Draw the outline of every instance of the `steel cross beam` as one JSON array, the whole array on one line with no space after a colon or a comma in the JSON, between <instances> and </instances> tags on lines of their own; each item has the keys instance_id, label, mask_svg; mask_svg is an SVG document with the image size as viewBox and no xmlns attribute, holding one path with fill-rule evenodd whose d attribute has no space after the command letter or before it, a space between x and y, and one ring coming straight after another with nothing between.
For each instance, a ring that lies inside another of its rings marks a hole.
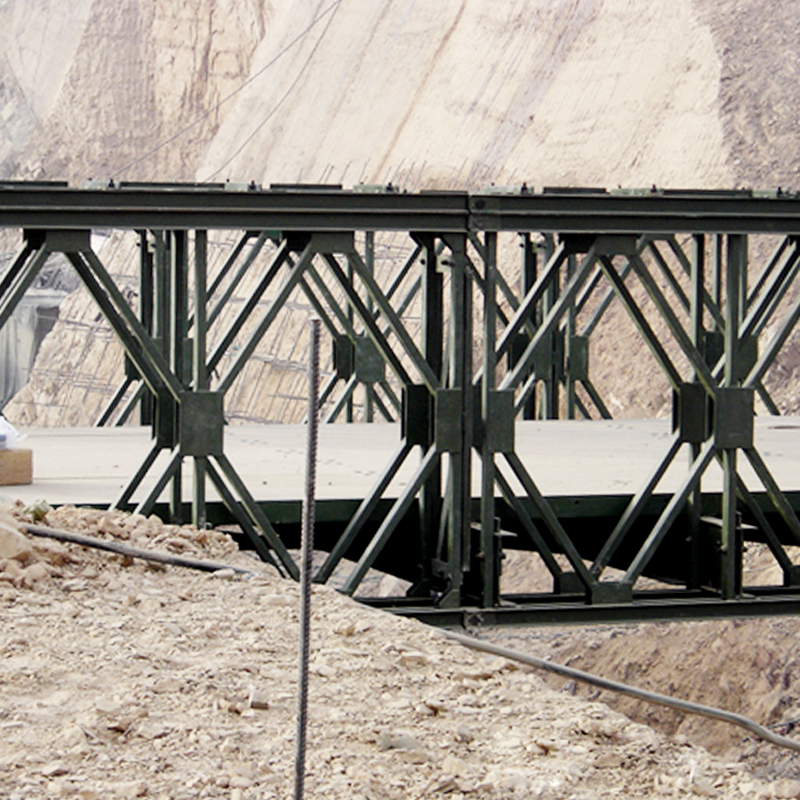
<instances>
[{"instance_id":1,"label":"steel cross beam","mask_svg":"<svg viewBox=\"0 0 800 800\"><path fill-rule=\"evenodd\" d=\"M523 191L474 195L463 192L427 192L416 194L296 186L265 189L254 187L232 192L224 186L147 185L81 189L67 187L0 183L0 227L59 229L115 228L140 230L185 230L204 229L342 232L357 230L383 231L388 230L467 234L480 230L577 233L658 234L688 233L800 234L800 203L796 196L775 193L758 196L750 192L645 191L640 193L567 191L532 194Z\"/></svg>"}]
</instances>

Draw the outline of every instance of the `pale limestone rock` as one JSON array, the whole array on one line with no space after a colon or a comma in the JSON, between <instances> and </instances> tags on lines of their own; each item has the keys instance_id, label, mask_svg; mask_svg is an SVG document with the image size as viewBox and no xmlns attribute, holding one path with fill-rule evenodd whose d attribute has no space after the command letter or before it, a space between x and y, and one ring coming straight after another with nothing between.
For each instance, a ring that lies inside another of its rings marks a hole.
<instances>
[{"instance_id":1,"label":"pale limestone rock","mask_svg":"<svg viewBox=\"0 0 800 800\"><path fill-rule=\"evenodd\" d=\"M789 779L781 779L770 784L769 790L774 798L795 798L800 797L800 781Z\"/></svg>"},{"instance_id":2,"label":"pale limestone rock","mask_svg":"<svg viewBox=\"0 0 800 800\"><path fill-rule=\"evenodd\" d=\"M148 792L147 784L143 781L125 781L111 784L110 788L113 796L126 800L132 800L136 798L145 796Z\"/></svg>"},{"instance_id":3,"label":"pale limestone rock","mask_svg":"<svg viewBox=\"0 0 800 800\"><path fill-rule=\"evenodd\" d=\"M4 581L12 583L17 586L21 584L24 574L24 570L19 561L15 559L2 559L0 562L0 581Z\"/></svg>"},{"instance_id":4,"label":"pale limestone rock","mask_svg":"<svg viewBox=\"0 0 800 800\"><path fill-rule=\"evenodd\" d=\"M36 562L25 569L22 578L24 586L30 587L51 577L50 572L45 564L41 562Z\"/></svg>"},{"instance_id":5,"label":"pale limestone rock","mask_svg":"<svg viewBox=\"0 0 800 800\"><path fill-rule=\"evenodd\" d=\"M475 735L472 729L468 725L461 723L456 727L455 735L456 741L467 743L474 741Z\"/></svg>"},{"instance_id":6,"label":"pale limestone rock","mask_svg":"<svg viewBox=\"0 0 800 800\"><path fill-rule=\"evenodd\" d=\"M34 548L37 556L47 563L56 566L63 566L73 562L74 560L66 545L60 542L42 539L35 543Z\"/></svg>"},{"instance_id":7,"label":"pale limestone rock","mask_svg":"<svg viewBox=\"0 0 800 800\"><path fill-rule=\"evenodd\" d=\"M447 704L442 699L436 698L426 698L419 709L421 713L427 714L433 716L435 716L447 710Z\"/></svg>"},{"instance_id":8,"label":"pale limestone rock","mask_svg":"<svg viewBox=\"0 0 800 800\"><path fill-rule=\"evenodd\" d=\"M237 573L232 569L228 568L224 568L210 573L210 577L218 579L228 580L232 580L236 577Z\"/></svg>"},{"instance_id":9,"label":"pale limestone rock","mask_svg":"<svg viewBox=\"0 0 800 800\"><path fill-rule=\"evenodd\" d=\"M425 748L422 742L409 733L401 731L384 731L379 735L378 742L378 746L380 750L389 750L394 749L415 752L423 752Z\"/></svg>"},{"instance_id":10,"label":"pale limestone rock","mask_svg":"<svg viewBox=\"0 0 800 800\"><path fill-rule=\"evenodd\" d=\"M136 732L139 737L149 740L156 740L168 736L172 729L164 724L155 720L145 720L137 727Z\"/></svg>"},{"instance_id":11,"label":"pale limestone rock","mask_svg":"<svg viewBox=\"0 0 800 800\"><path fill-rule=\"evenodd\" d=\"M442 763L442 770L444 773L456 776L463 776L470 771L469 765L461 759L449 753L444 759Z\"/></svg>"},{"instance_id":12,"label":"pale limestone rock","mask_svg":"<svg viewBox=\"0 0 800 800\"><path fill-rule=\"evenodd\" d=\"M123 706L121 703L111 698L106 697L102 697L95 701L94 708L97 713L105 715L113 715L118 713L122 710Z\"/></svg>"},{"instance_id":13,"label":"pale limestone rock","mask_svg":"<svg viewBox=\"0 0 800 800\"><path fill-rule=\"evenodd\" d=\"M163 601L159 598L150 596L147 596L142 598L139 605L142 611L146 613L152 613L161 610L164 605Z\"/></svg>"},{"instance_id":14,"label":"pale limestone rock","mask_svg":"<svg viewBox=\"0 0 800 800\"><path fill-rule=\"evenodd\" d=\"M16 525L6 522L3 515L0 519L0 558L5 559L11 559L23 562L27 561L32 555L33 550L31 541L16 528Z\"/></svg>"},{"instance_id":15,"label":"pale limestone rock","mask_svg":"<svg viewBox=\"0 0 800 800\"><path fill-rule=\"evenodd\" d=\"M90 584L84 579L76 578L63 581L61 584L62 589L67 592L82 592L88 590Z\"/></svg>"},{"instance_id":16,"label":"pale limestone rock","mask_svg":"<svg viewBox=\"0 0 800 800\"><path fill-rule=\"evenodd\" d=\"M69 723L62 728L62 741L65 746L70 748L79 747L86 742L86 736L83 730L78 724L73 723Z\"/></svg>"},{"instance_id":17,"label":"pale limestone rock","mask_svg":"<svg viewBox=\"0 0 800 800\"><path fill-rule=\"evenodd\" d=\"M153 691L158 694L179 693L183 685L181 681L172 677L166 677L155 682L152 687Z\"/></svg>"},{"instance_id":18,"label":"pale limestone rock","mask_svg":"<svg viewBox=\"0 0 800 800\"><path fill-rule=\"evenodd\" d=\"M401 665L406 667L419 666L425 666L431 664L431 658L424 653L414 651L402 652L398 660Z\"/></svg>"},{"instance_id":19,"label":"pale limestone rock","mask_svg":"<svg viewBox=\"0 0 800 800\"><path fill-rule=\"evenodd\" d=\"M708 778L702 777L698 777L691 781L691 789L696 794L703 797L715 798L719 794L713 783Z\"/></svg>"},{"instance_id":20,"label":"pale limestone rock","mask_svg":"<svg viewBox=\"0 0 800 800\"><path fill-rule=\"evenodd\" d=\"M252 709L261 710L266 710L270 708L269 699L265 691L254 689L251 690L251 691L248 701L248 707Z\"/></svg>"},{"instance_id":21,"label":"pale limestone rock","mask_svg":"<svg viewBox=\"0 0 800 800\"><path fill-rule=\"evenodd\" d=\"M594 766L603 769L615 769L621 767L625 760L625 756L621 753L614 751L610 752L604 752L599 754L594 762ZM662 776L656 776L657 781Z\"/></svg>"},{"instance_id":22,"label":"pale limestone rock","mask_svg":"<svg viewBox=\"0 0 800 800\"><path fill-rule=\"evenodd\" d=\"M43 767L40 772L45 777L56 777L68 774L70 771L62 762L57 761L55 762L50 762Z\"/></svg>"},{"instance_id":23,"label":"pale limestone rock","mask_svg":"<svg viewBox=\"0 0 800 800\"><path fill-rule=\"evenodd\" d=\"M280 607L292 606L296 604L296 599L284 594L269 594L260 596L260 603L267 606Z\"/></svg>"},{"instance_id":24,"label":"pale limestone rock","mask_svg":"<svg viewBox=\"0 0 800 800\"><path fill-rule=\"evenodd\" d=\"M130 535L129 531L122 526L112 515L107 514L101 517L97 525L97 529L99 533L105 533L119 539L128 539Z\"/></svg>"}]
</instances>

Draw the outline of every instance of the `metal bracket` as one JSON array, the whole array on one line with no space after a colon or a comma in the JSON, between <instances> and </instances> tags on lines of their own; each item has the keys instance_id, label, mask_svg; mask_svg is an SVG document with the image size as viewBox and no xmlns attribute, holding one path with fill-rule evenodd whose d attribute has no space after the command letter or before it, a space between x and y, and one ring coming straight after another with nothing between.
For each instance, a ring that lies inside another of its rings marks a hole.
<instances>
[{"instance_id":1,"label":"metal bracket","mask_svg":"<svg viewBox=\"0 0 800 800\"><path fill-rule=\"evenodd\" d=\"M784 587L793 587L800 586L800 565L793 565L790 569L784 571Z\"/></svg>"},{"instance_id":2,"label":"metal bracket","mask_svg":"<svg viewBox=\"0 0 800 800\"><path fill-rule=\"evenodd\" d=\"M587 381L589 374L589 340L587 336L570 336L569 343L569 354L567 360L567 375L574 381Z\"/></svg>"},{"instance_id":3,"label":"metal bracket","mask_svg":"<svg viewBox=\"0 0 800 800\"><path fill-rule=\"evenodd\" d=\"M355 248L353 232L324 232L322 233L313 233L310 240L311 246L315 252L331 254L336 253L347 253L352 252Z\"/></svg>"},{"instance_id":4,"label":"metal bracket","mask_svg":"<svg viewBox=\"0 0 800 800\"><path fill-rule=\"evenodd\" d=\"M307 232L294 231L286 233L286 239L290 252L301 253L309 244L314 252L330 254L337 253L348 253L354 251L354 234L350 232Z\"/></svg>"},{"instance_id":5,"label":"metal bracket","mask_svg":"<svg viewBox=\"0 0 800 800\"><path fill-rule=\"evenodd\" d=\"M628 256L633 256L638 255L639 251L637 247L638 236L626 235L602 234L596 237L595 242L595 251L598 256L613 256L617 255Z\"/></svg>"},{"instance_id":6,"label":"metal bracket","mask_svg":"<svg viewBox=\"0 0 800 800\"><path fill-rule=\"evenodd\" d=\"M91 249L91 230L48 230L43 232L36 232L26 231L26 238L31 244L35 239L46 245L51 252L75 253Z\"/></svg>"},{"instance_id":7,"label":"metal bracket","mask_svg":"<svg viewBox=\"0 0 800 800\"><path fill-rule=\"evenodd\" d=\"M341 334L333 337L333 362L337 378L346 381L352 376L355 369L355 363L356 359L355 346L347 334Z\"/></svg>"},{"instance_id":8,"label":"metal bracket","mask_svg":"<svg viewBox=\"0 0 800 800\"><path fill-rule=\"evenodd\" d=\"M153 429L154 437L158 446L163 449L173 449L179 441L178 420L178 408L177 403L173 396L167 391L166 387L159 387L155 400L155 413L153 423Z\"/></svg>"},{"instance_id":9,"label":"metal bracket","mask_svg":"<svg viewBox=\"0 0 800 800\"><path fill-rule=\"evenodd\" d=\"M750 336L740 341L737 359L736 380L740 381L745 379L757 362L758 358L758 339L754 336ZM705 331L703 338L703 354L707 365L713 368L725 354L724 334L718 331Z\"/></svg>"},{"instance_id":10,"label":"metal bracket","mask_svg":"<svg viewBox=\"0 0 800 800\"><path fill-rule=\"evenodd\" d=\"M752 448L754 439L754 389L750 388L733 387L719 389L714 399L713 410L714 432L714 445L719 449Z\"/></svg>"},{"instance_id":11,"label":"metal bracket","mask_svg":"<svg viewBox=\"0 0 800 800\"><path fill-rule=\"evenodd\" d=\"M330 254L337 253L348 253L354 251L354 234L350 232L325 232L289 231L285 235L289 250L295 253L300 253L310 245L314 252Z\"/></svg>"},{"instance_id":12,"label":"metal bracket","mask_svg":"<svg viewBox=\"0 0 800 800\"><path fill-rule=\"evenodd\" d=\"M544 337L535 350L532 365L538 379L550 380L555 364L556 372L555 379L560 380L562 376L564 360L564 334L560 331ZM522 333L514 337L509 353L509 363L512 367L521 360L531 339L529 335Z\"/></svg>"},{"instance_id":13,"label":"metal bracket","mask_svg":"<svg viewBox=\"0 0 800 800\"><path fill-rule=\"evenodd\" d=\"M436 391L435 397L434 420L434 438L438 452L458 453L462 451L463 445L463 392L459 389L444 389Z\"/></svg>"},{"instance_id":14,"label":"metal bracket","mask_svg":"<svg viewBox=\"0 0 800 800\"><path fill-rule=\"evenodd\" d=\"M367 385L385 380L385 362L374 342L368 336L358 336L355 343L355 372L357 380L362 383Z\"/></svg>"},{"instance_id":15,"label":"metal bracket","mask_svg":"<svg viewBox=\"0 0 800 800\"><path fill-rule=\"evenodd\" d=\"M591 587L591 605L626 604L631 603L633 598L633 588L631 584L623 583L599 582Z\"/></svg>"},{"instance_id":16,"label":"metal bracket","mask_svg":"<svg viewBox=\"0 0 800 800\"><path fill-rule=\"evenodd\" d=\"M182 393L178 410L180 452L182 456L221 456L223 452L224 408L224 396L221 392L205 391Z\"/></svg>"},{"instance_id":17,"label":"metal bracket","mask_svg":"<svg viewBox=\"0 0 800 800\"><path fill-rule=\"evenodd\" d=\"M706 391L702 385L693 383L682 383L673 393L672 418L672 432L679 432L681 442L686 443L700 444L708 438L708 407Z\"/></svg>"},{"instance_id":18,"label":"metal bracket","mask_svg":"<svg viewBox=\"0 0 800 800\"><path fill-rule=\"evenodd\" d=\"M427 387L422 384L408 384L403 389L402 400L401 433L403 438L411 446L417 445L427 448L430 444L430 437L432 405L432 397Z\"/></svg>"},{"instance_id":19,"label":"metal bracket","mask_svg":"<svg viewBox=\"0 0 800 800\"><path fill-rule=\"evenodd\" d=\"M702 340L702 349L706 364L710 367L713 368L724 354L724 334L718 331L705 331Z\"/></svg>"},{"instance_id":20,"label":"metal bracket","mask_svg":"<svg viewBox=\"0 0 800 800\"><path fill-rule=\"evenodd\" d=\"M585 586L575 571L564 571L554 576L554 593L559 594L585 594Z\"/></svg>"},{"instance_id":21,"label":"metal bracket","mask_svg":"<svg viewBox=\"0 0 800 800\"><path fill-rule=\"evenodd\" d=\"M584 254L588 252L595 243L598 235L589 233L573 233L569 234L559 234L559 241L563 243L565 248L565 252L569 255Z\"/></svg>"},{"instance_id":22,"label":"metal bracket","mask_svg":"<svg viewBox=\"0 0 800 800\"><path fill-rule=\"evenodd\" d=\"M755 336L750 336L740 341L739 350L737 360L736 379L743 382L757 362L759 353L758 348L758 338Z\"/></svg>"},{"instance_id":23,"label":"metal bracket","mask_svg":"<svg viewBox=\"0 0 800 800\"><path fill-rule=\"evenodd\" d=\"M514 404L514 390L493 390L488 393L488 412L486 420L482 420L480 435L475 437L477 445L489 453L509 453L514 451L515 445Z\"/></svg>"}]
</instances>

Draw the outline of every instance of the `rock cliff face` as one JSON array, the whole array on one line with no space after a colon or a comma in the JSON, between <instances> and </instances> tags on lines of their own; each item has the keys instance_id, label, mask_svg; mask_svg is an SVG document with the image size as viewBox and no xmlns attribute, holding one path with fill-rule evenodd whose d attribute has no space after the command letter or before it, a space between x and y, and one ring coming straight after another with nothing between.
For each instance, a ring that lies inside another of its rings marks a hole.
<instances>
[{"instance_id":1,"label":"rock cliff face","mask_svg":"<svg viewBox=\"0 0 800 800\"><path fill-rule=\"evenodd\" d=\"M437 3L400 3L385 1L376 3L341 2L282 58L280 70L266 74L243 91L204 156L198 175L288 181L393 181L409 188L480 187L491 182L572 185L728 185L730 181L717 102L721 65L709 27L701 23L691 2L684 0L669 5L611 0L513 0L490 4L460 0ZM259 48L256 64L266 64L287 46L319 8L309 6L306 17L283 3L273 18L273 33Z\"/></svg>"},{"instance_id":2,"label":"rock cliff face","mask_svg":"<svg viewBox=\"0 0 800 800\"><path fill-rule=\"evenodd\" d=\"M105 178L119 172L127 180L183 180L210 177L269 181L398 181L406 185L478 187L489 182L703 186L730 183L719 103L724 52L691 0L664 5L623 0L512 0L491 4L462 0L433 3L345 0L330 3L212 0L180 1L34 0L9 0L0 7L4 53L0 66L2 113L0 161L6 177L65 179Z\"/></svg>"},{"instance_id":3,"label":"rock cliff face","mask_svg":"<svg viewBox=\"0 0 800 800\"><path fill-rule=\"evenodd\" d=\"M160 147L124 177L142 180L192 180L198 154L217 129L221 117L215 105L247 79L254 51L265 35L269 8L266 0L202 0L190 3L172 0L156 4L138 0L69 0L65 3L36 0L31 4L10 0L0 10L0 21L10 44L2 65L3 85L11 97L4 103L6 123L2 170L6 177L33 179L67 179L75 183L88 178L106 179L189 125L173 146Z\"/></svg>"},{"instance_id":4,"label":"rock cliff face","mask_svg":"<svg viewBox=\"0 0 800 800\"><path fill-rule=\"evenodd\" d=\"M793 49L800 11L781 3L769 14L753 0L678 0L667 5L650 0L504 0L489 4L475 0L416 1L318 0L196 0L192 3L94 0L8 0L0 6L0 176L25 179L220 180L272 182L393 182L410 190L430 188L480 188L490 184L629 186L798 188L800 141L794 111L798 61ZM638 364L650 356L618 308L611 311L615 339L592 347L593 372L617 414L665 414L664 394L653 369L643 382ZM8 410L26 424L62 424L92 418L117 379L97 379L87 358L84 384L94 386L93 400L60 415L51 409L70 405L49 392L67 381L56 362L61 346L54 341L41 357L25 395ZM286 377L276 388L291 400L300 353L268 349L257 355ZM73 302L76 326L64 314L52 336L83 337L87 354L96 349L86 338L103 334L77 321L93 316L84 299ZM238 390L232 413L258 419L261 415L258 389ZM793 380L800 351L791 341L772 382ZM778 399L785 409L794 408L790 391Z\"/></svg>"}]
</instances>

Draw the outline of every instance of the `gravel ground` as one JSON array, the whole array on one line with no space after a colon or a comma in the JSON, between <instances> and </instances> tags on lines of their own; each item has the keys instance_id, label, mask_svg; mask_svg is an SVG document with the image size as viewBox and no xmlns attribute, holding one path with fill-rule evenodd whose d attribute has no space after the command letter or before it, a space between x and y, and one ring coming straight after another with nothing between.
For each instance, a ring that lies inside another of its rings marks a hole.
<instances>
[{"instance_id":1,"label":"gravel ground","mask_svg":"<svg viewBox=\"0 0 800 800\"><path fill-rule=\"evenodd\" d=\"M289 798L293 787L296 699L298 585L266 572L243 577L227 571L207 574L173 567L155 567L138 560L10 533L8 517L0 538L0 653L0 795L11 800L60 797L93 798L155 797L163 800ZM439 631L362 606L327 587L314 587L307 796L331 798L543 798L550 800L608 797L793 797L800 793L800 782L757 779L740 763L714 757L682 736L667 737L607 707L546 686L538 674L447 641ZM226 535L126 515L65 508L49 513L44 523L161 550L240 565L254 565Z\"/></svg>"}]
</instances>

